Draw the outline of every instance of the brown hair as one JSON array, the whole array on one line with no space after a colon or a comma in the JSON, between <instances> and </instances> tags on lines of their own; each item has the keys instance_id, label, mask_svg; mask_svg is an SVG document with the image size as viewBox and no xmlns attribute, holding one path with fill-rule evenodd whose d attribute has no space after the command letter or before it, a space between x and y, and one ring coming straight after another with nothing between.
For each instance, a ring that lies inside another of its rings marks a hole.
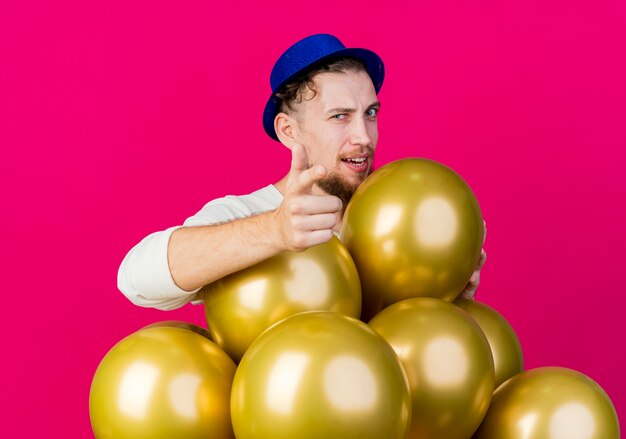
<instances>
[{"instance_id":1,"label":"brown hair","mask_svg":"<svg viewBox=\"0 0 626 439\"><path fill-rule=\"evenodd\" d=\"M275 94L281 101L278 111L290 114L295 110L295 105L303 102L305 93L308 88L314 94L308 100L313 99L316 95L315 85L313 80L315 76L321 73L344 73L348 71L352 71L357 72L361 71L366 72L364 64L359 60L354 58L345 57L332 60L324 64L317 66L301 75L297 77L292 81L279 89Z\"/></svg>"}]
</instances>

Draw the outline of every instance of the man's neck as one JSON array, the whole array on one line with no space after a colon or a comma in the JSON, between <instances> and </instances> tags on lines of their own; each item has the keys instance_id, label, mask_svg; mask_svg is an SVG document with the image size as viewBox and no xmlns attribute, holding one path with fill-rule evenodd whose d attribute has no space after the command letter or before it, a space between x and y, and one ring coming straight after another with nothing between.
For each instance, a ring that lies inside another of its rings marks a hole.
<instances>
[{"instance_id":1,"label":"man's neck","mask_svg":"<svg viewBox=\"0 0 626 439\"><path fill-rule=\"evenodd\" d=\"M279 192L283 195L283 198L285 196L285 192L289 175L290 174L285 175L282 179L275 183L274 184L274 185Z\"/></svg>"}]
</instances>

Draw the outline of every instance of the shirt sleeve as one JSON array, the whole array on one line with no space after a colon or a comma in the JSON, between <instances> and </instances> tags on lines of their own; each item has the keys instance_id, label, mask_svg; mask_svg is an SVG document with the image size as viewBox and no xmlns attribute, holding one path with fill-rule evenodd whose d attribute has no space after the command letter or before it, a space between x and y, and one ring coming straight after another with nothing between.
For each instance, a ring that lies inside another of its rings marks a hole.
<instances>
[{"instance_id":1,"label":"shirt sleeve","mask_svg":"<svg viewBox=\"0 0 626 439\"><path fill-rule=\"evenodd\" d=\"M139 306L167 310L176 309L190 302L201 303L202 297L196 294L200 289L189 291L184 290L175 284L169 268L168 257L168 245L172 233L179 228L220 224L275 209L282 201L282 196L275 186L271 185L252 194L241 196L229 196L217 199L208 203L198 212L186 220L182 226L175 226L165 230L153 233L147 236L130 250L123 260L118 271L118 288L131 302Z\"/></svg>"},{"instance_id":2,"label":"shirt sleeve","mask_svg":"<svg viewBox=\"0 0 626 439\"><path fill-rule=\"evenodd\" d=\"M168 229L150 234L129 251L122 262L118 271L118 288L130 301L139 306L155 308L163 310L169 310L178 308L195 299L195 294L199 289L188 291L182 289L176 285L171 275L167 258L168 244L172 233L182 226L176 226ZM149 292L149 296L143 292Z\"/></svg>"}]
</instances>

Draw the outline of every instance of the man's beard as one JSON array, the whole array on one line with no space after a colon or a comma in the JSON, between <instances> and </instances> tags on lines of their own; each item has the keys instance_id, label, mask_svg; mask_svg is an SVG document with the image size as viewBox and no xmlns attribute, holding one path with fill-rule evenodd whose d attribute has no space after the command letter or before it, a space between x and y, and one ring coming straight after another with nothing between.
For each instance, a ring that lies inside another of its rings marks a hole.
<instances>
[{"instance_id":1,"label":"man's beard","mask_svg":"<svg viewBox=\"0 0 626 439\"><path fill-rule=\"evenodd\" d=\"M317 184L323 191L330 195L338 197L342 201L344 209L346 207L357 187L349 184L339 174L330 174L330 175L318 181Z\"/></svg>"},{"instance_id":2,"label":"man's beard","mask_svg":"<svg viewBox=\"0 0 626 439\"><path fill-rule=\"evenodd\" d=\"M339 174L334 172L317 182L318 187L328 194L338 197L342 201L344 210L352 196L362 181L355 184L351 184L347 181ZM370 175L373 171L372 167L366 175Z\"/></svg>"}]
</instances>

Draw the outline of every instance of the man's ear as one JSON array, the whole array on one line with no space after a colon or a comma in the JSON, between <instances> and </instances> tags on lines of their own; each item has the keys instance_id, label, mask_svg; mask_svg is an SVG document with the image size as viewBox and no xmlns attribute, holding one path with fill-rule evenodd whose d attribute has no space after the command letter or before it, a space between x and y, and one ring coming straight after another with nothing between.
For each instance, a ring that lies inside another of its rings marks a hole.
<instances>
[{"instance_id":1,"label":"man's ear","mask_svg":"<svg viewBox=\"0 0 626 439\"><path fill-rule=\"evenodd\" d=\"M299 129L297 120L283 112L279 112L274 119L274 128L280 142L291 149L294 143L296 143L299 133L298 129Z\"/></svg>"}]
</instances>

